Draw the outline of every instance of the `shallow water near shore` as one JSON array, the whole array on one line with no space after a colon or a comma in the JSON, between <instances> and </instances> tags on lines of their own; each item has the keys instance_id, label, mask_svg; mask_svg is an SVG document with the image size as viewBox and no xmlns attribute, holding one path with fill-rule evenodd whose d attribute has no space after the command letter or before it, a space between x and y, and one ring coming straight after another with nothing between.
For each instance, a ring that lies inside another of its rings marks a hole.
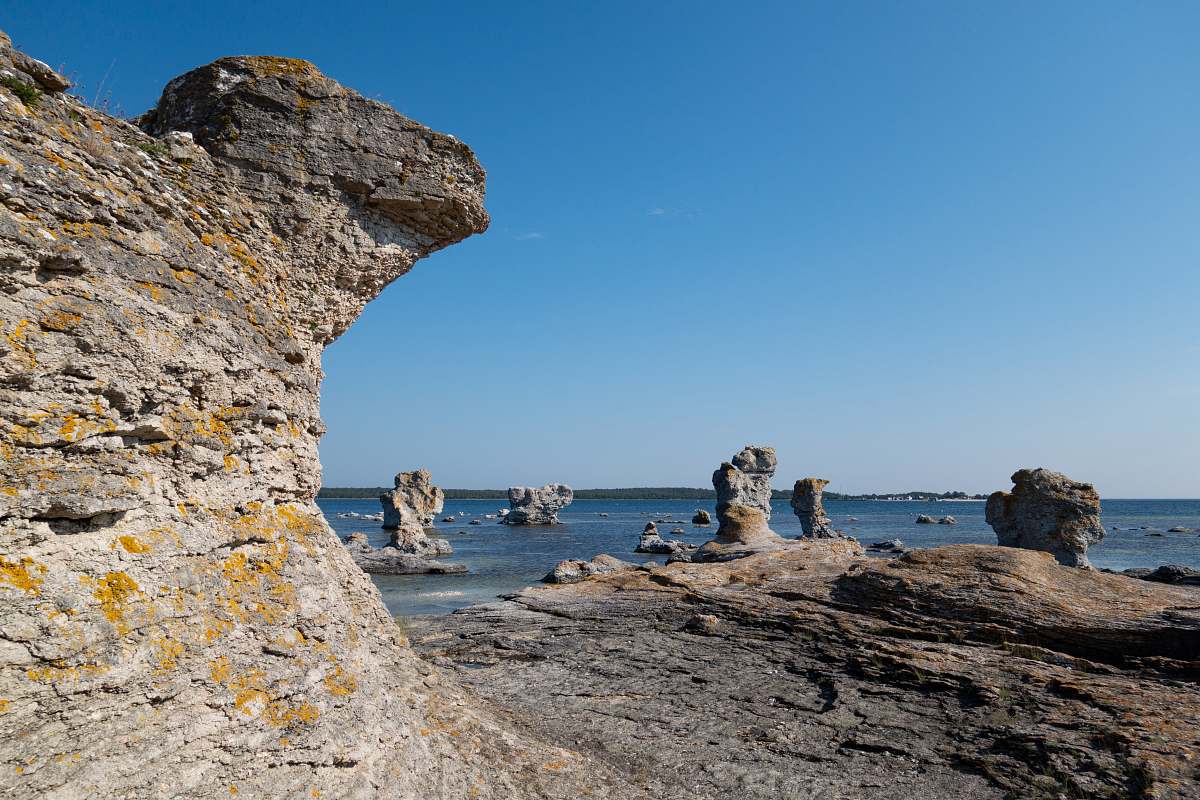
<instances>
[{"instance_id":1,"label":"shallow water near shore","mask_svg":"<svg viewBox=\"0 0 1200 800\"><path fill-rule=\"evenodd\" d=\"M691 500L577 500L559 515L564 524L550 527L509 527L483 517L508 505L504 500L448 500L440 517L456 516L458 523L435 522L436 535L448 539L455 551L447 559L468 566L470 575L372 576L393 616L444 614L465 606L489 601L540 581L560 560L606 553L635 563L664 562L666 557L633 553L646 521L669 519L677 522L657 523L662 536L700 545L712 536L717 526L697 527L689 522L696 508L714 509ZM1103 542L1089 550L1089 557L1096 568L1120 569L1178 563L1200 569L1200 500L1104 500L1101 518L1109 533ZM996 544L995 534L984 520L984 502L830 501L825 506L836 527L866 544L898 537L908 547L929 547L957 543ZM365 532L374 546L386 544L389 534L373 521L339 518L342 513L376 514L381 508L375 499L322 499L318 502L332 528L344 539L354 532ZM802 529L786 501L773 501L771 527L785 538L799 536ZM957 525L917 525L916 515L955 516ZM1192 533L1167 533L1167 528L1187 527ZM685 535L670 535L673 528L683 528ZM482 525L468 524L478 518Z\"/></svg>"}]
</instances>

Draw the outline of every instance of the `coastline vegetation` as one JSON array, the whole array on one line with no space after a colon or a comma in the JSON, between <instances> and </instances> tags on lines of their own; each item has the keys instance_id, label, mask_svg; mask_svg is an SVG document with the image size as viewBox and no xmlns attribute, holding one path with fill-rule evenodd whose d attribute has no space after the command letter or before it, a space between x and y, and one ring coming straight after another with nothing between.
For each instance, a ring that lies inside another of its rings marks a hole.
<instances>
[{"instance_id":1,"label":"coastline vegetation","mask_svg":"<svg viewBox=\"0 0 1200 800\"><path fill-rule=\"evenodd\" d=\"M574 490L574 499L579 500L684 500L715 501L716 495L713 489L685 487L634 487L630 488L584 489ZM847 494L825 491L822 497L827 501L901 500L986 500L986 495L972 495L961 491L941 492L918 491L866 494ZM390 490L385 487L326 487L319 490L318 499L351 499L374 498ZM444 495L446 500L480 499L507 499L507 489L444 489ZM773 500L785 500L791 498L790 490L773 489L772 496Z\"/></svg>"}]
</instances>

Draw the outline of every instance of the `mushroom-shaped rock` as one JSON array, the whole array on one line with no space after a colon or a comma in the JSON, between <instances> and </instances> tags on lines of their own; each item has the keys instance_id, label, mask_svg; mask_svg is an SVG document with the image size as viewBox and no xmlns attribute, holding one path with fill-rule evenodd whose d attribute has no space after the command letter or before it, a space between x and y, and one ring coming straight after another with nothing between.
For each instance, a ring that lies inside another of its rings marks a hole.
<instances>
[{"instance_id":1,"label":"mushroom-shaped rock","mask_svg":"<svg viewBox=\"0 0 1200 800\"><path fill-rule=\"evenodd\" d=\"M834 530L832 522L824 510L822 499L823 489L830 481L819 478L810 477L795 481L790 503L801 524L804 538L836 538L840 535Z\"/></svg>"},{"instance_id":2,"label":"mushroom-shaped rock","mask_svg":"<svg viewBox=\"0 0 1200 800\"><path fill-rule=\"evenodd\" d=\"M717 496L716 511L719 527L714 539L704 544L693 557L693 561L724 561L745 556L761 550L785 546L786 541L769 528L771 488L770 481L777 463L774 448L748 446L736 455L731 462L722 463L714 473L712 480Z\"/></svg>"},{"instance_id":3,"label":"mushroom-shaped rock","mask_svg":"<svg viewBox=\"0 0 1200 800\"><path fill-rule=\"evenodd\" d=\"M570 487L564 484L549 484L540 488L523 487L513 487L508 490L510 509L500 522L510 525L548 525L559 524L558 511L572 503L573 493Z\"/></svg>"},{"instance_id":4,"label":"mushroom-shaped rock","mask_svg":"<svg viewBox=\"0 0 1200 800\"><path fill-rule=\"evenodd\" d=\"M421 528L432 527L435 516L443 511L444 503L444 492L440 487L433 485L431 475L427 470L419 469L414 471L397 473L394 478L394 489L381 495L380 500L383 510L383 520L382 527L386 529L396 529L402 527Z\"/></svg>"},{"instance_id":5,"label":"mushroom-shaped rock","mask_svg":"<svg viewBox=\"0 0 1200 800\"><path fill-rule=\"evenodd\" d=\"M1089 546L1101 542L1106 532L1100 521L1100 496L1092 484L1074 481L1062 474L1041 468L1019 470L1011 476L1014 486L1011 492L998 491L989 496L985 509L985 519L996 533L999 545L1050 552L1062 565L1085 567L1090 566L1086 553Z\"/></svg>"}]
</instances>

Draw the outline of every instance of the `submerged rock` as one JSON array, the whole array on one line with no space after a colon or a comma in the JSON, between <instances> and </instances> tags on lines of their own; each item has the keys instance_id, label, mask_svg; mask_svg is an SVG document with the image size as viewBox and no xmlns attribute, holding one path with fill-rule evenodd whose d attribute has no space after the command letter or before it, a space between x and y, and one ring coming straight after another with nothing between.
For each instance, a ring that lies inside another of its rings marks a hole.
<instances>
[{"instance_id":1,"label":"submerged rock","mask_svg":"<svg viewBox=\"0 0 1200 800\"><path fill-rule=\"evenodd\" d=\"M419 470L398 473L394 478L394 489L379 496L384 515L382 528L389 529L404 527L426 528L432 526L435 516L443 511L444 503L444 491L432 483L432 476L426 469Z\"/></svg>"},{"instance_id":2,"label":"submerged rock","mask_svg":"<svg viewBox=\"0 0 1200 800\"><path fill-rule=\"evenodd\" d=\"M560 524L557 514L559 510L571 504L574 495L570 487L564 484L549 484L540 488L522 487L513 487L508 490L510 509L501 522L510 525L547 525Z\"/></svg>"},{"instance_id":3,"label":"submerged rock","mask_svg":"<svg viewBox=\"0 0 1200 800\"><path fill-rule=\"evenodd\" d=\"M822 499L823 488L830 482L824 479L810 477L795 481L790 503L801 524L804 537L813 538L835 538L840 535L834 530L832 522L824 510Z\"/></svg>"},{"instance_id":4,"label":"submerged rock","mask_svg":"<svg viewBox=\"0 0 1200 800\"><path fill-rule=\"evenodd\" d=\"M691 521L695 525L707 525L711 524L711 517L708 511L703 509L697 509Z\"/></svg>"},{"instance_id":5,"label":"submerged rock","mask_svg":"<svg viewBox=\"0 0 1200 800\"><path fill-rule=\"evenodd\" d=\"M936 520L932 517L924 514L919 514L915 520L916 524L935 524Z\"/></svg>"},{"instance_id":6,"label":"submerged rock","mask_svg":"<svg viewBox=\"0 0 1200 800\"><path fill-rule=\"evenodd\" d=\"M698 562L731 560L766 549L785 547L788 542L769 528L771 488L770 482L777 464L774 448L747 446L735 456L731 462L725 462L714 472L712 480L717 496L716 514L720 525L714 539L704 544L691 558Z\"/></svg>"},{"instance_id":7,"label":"submerged rock","mask_svg":"<svg viewBox=\"0 0 1200 800\"><path fill-rule=\"evenodd\" d=\"M596 555L591 561L577 560L573 559L561 561L542 581L553 584L565 584L576 583L592 576L611 572L635 569L637 565L616 558L605 554Z\"/></svg>"},{"instance_id":8,"label":"submerged rock","mask_svg":"<svg viewBox=\"0 0 1200 800\"><path fill-rule=\"evenodd\" d=\"M947 515L940 518L937 521L938 524L947 525L954 525L958 523L955 517Z\"/></svg>"},{"instance_id":9,"label":"submerged rock","mask_svg":"<svg viewBox=\"0 0 1200 800\"><path fill-rule=\"evenodd\" d=\"M1200 586L1200 571L1183 565L1163 565L1154 569L1142 568L1133 568L1124 570L1121 574L1153 582L1178 585Z\"/></svg>"},{"instance_id":10,"label":"submerged rock","mask_svg":"<svg viewBox=\"0 0 1200 800\"><path fill-rule=\"evenodd\" d=\"M1100 498L1093 485L1074 481L1061 473L1039 468L1019 470L1011 476L1014 486L1012 493L999 491L989 496L985 509L985 519L995 531L999 545L1050 552L1062 565L1086 567L1090 566L1086 553L1089 546L1101 542L1106 532L1100 521Z\"/></svg>"}]
</instances>

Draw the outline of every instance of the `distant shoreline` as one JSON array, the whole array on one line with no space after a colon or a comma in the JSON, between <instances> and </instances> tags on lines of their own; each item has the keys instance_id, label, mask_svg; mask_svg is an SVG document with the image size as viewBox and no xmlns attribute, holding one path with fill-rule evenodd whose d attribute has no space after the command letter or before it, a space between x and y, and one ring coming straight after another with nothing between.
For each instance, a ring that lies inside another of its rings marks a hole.
<instances>
[{"instance_id":1,"label":"distant shoreline","mask_svg":"<svg viewBox=\"0 0 1200 800\"><path fill-rule=\"evenodd\" d=\"M611 489L580 489L573 491L576 500L681 500L716 501L715 490L685 487L634 487ZM986 500L986 495L972 495L962 492L905 492L855 495L826 491L823 496L826 501L864 501L925 502L932 501L955 502L974 502ZM328 487L320 489L318 499L376 499L381 494L389 491L389 487ZM507 490L495 489L444 489L446 500L481 499L507 500ZM789 490L774 489L772 495L772 500L788 500L792 494Z\"/></svg>"}]
</instances>

